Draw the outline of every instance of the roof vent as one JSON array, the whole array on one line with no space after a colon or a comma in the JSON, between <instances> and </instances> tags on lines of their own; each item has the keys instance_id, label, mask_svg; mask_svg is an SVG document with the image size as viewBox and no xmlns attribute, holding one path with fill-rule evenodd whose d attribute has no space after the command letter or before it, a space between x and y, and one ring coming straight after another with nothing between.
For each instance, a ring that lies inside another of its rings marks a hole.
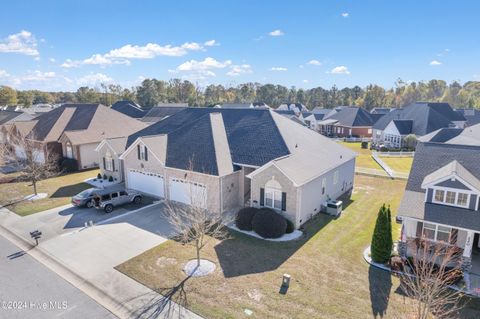
<instances>
[{"instance_id":1,"label":"roof vent","mask_svg":"<svg viewBox=\"0 0 480 319\"><path fill-rule=\"evenodd\" d=\"M295 148L298 148L298 144L297 145L296 143Z\"/></svg>"}]
</instances>

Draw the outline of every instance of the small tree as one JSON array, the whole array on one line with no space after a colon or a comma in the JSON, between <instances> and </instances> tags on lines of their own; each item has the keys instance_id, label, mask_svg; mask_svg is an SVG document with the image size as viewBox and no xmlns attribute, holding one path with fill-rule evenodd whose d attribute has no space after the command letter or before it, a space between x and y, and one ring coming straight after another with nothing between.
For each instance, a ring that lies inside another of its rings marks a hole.
<instances>
[{"instance_id":1,"label":"small tree","mask_svg":"<svg viewBox=\"0 0 480 319\"><path fill-rule=\"evenodd\" d=\"M405 146L409 149L415 149L417 142L417 138L415 134L408 134L404 139Z\"/></svg>"},{"instance_id":2,"label":"small tree","mask_svg":"<svg viewBox=\"0 0 480 319\"><path fill-rule=\"evenodd\" d=\"M196 252L197 266L200 267L200 254L202 249L213 239L221 239L226 238L227 234L224 225L229 223L231 220L221 212L212 212L207 209L207 200L206 189L199 185L189 183L188 192L187 196L190 204L186 205L178 203L167 202L166 207L167 216L170 223L176 231L178 240L183 243L194 247Z\"/></svg>"},{"instance_id":3,"label":"small tree","mask_svg":"<svg viewBox=\"0 0 480 319\"><path fill-rule=\"evenodd\" d=\"M16 166L21 171L24 178L32 183L34 195L37 195L37 182L41 180L58 174L58 155L48 152L45 157L44 151L35 139L36 138L25 138L11 133L7 142L0 147L0 155L4 163L10 163Z\"/></svg>"},{"instance_id":4,"label":"small tree","mask_svg":"<svg viewBox=\"0 0 480 319\"><path fill-rule=\"evenodd\" d=\"M391 255L392 246L392 242L391 225L389 217L389 211L383 204L379 211L375 226L371 244L371 257L374 262L382 263L386 263L389 259Z\"/></svg>"},{"instance_id":5,"label":"small tree","mask_svg":"<svg viewBox=\"0 0 480 319\"><path fill-rule=\"evenodd\" d=\"M449 287L462 278L463 273L461 267L461 250L456 247L440 243L433 243L422 238L418 241L410 241L408 244L409 251L413 256L407 259L404 271L400 276L402 289L407 296L411 298L414 304L411 308L415 313L415 318L424 319L430 318L432 315L436 318L454 318L458 317L458 312L463 306L461 302L463 295L462 293Z\"/></svg>"}]
</instances>

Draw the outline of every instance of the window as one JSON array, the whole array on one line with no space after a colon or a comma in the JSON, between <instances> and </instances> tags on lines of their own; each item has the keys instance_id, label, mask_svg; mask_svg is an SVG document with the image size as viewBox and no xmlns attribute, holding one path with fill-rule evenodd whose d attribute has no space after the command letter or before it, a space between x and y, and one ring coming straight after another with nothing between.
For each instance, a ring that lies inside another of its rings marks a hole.
<instances>
[{"instance_id":1,"label":"window","mask_svg":"<svg viewBox=\"0 0 480 319\"><path fill-rule=\"evenodd\" d=\"M444 193L446 193L442 190L435 190L435 201L438 202L443 202L444 200Z\"/></svg>"},{"instance_id":2,"label":"window","mask_svg":"<svg viewBox=\"0 0 480 319\"><path fill-rule=\"evenodd\" d=\"M457 205L462 206L467 206L468 204L468 194L464 193L458 193L457 201Z\"/></svg>"},{"instance_id":3,"label":"window","mask_svg":"<svg viewBox=\"0 0 480 319\"><path fill-rule=\"evenodd\" d=\"M111 199L110 194L105 194L107 195L102 195L101 199L103 200L101 201L107 201Z\"/></svg>"},{"instance_id":4,"label":"window","mask_svg":"<svg viewBox=\"0 0 480 319\"><path fill-rule=\"evenodd\" d=\"M71 159L75 158L73 156L73 149L71 144L69 143L67 143L66 146L66 157L70 159Z\"/></svg>"},{"instance_id":5,"label":"window","mask_svg":"<svg viewBox=\"0 0 480 319\"><path fill-rule=\"evenodd\" d=\"M112 156L110 152L107 152L105 156L105 170L109 171L113 171L113 160Z\"/></svg>"},{"instance_id":6,"label":"window","mask_svg":"<svg viewBox=\"0 0 480 319\"><path fill-rule=\"evenodd\" d=\"M337 171L335 171L333 177L333 183L335 186L338 182L339 178L339 172Z\"/></svg>"},{"instance_id":7,"label":"window","mask_svg":"<svg viewBox=\"0 0 480 319\"><path fill-rule=\"evenodd\" d=\"M450 242L450 235L452 231L452 228L434 224L428 223L424 223L423 228L423 236L427 239L431 240L436 241Z\"/></svg>"},{"instance_id":8,"label":"window","mask_svg":"<svg viewBox=\"0 0 480 319\"><path fill-rule=\"evenodd\" d=\"M445 202L449 204L455 204L455 201L456 193L451 191L447 191L446 193L446 197Z\"/></svg>"},{"instance_id":9,"label":"window","mask_svg":"<svg viewBox=\"0 0 480 319\"><path fill-rule=\"evenodd\" d=\"M118 197L118 193L113 193L111 194L112 198L117 198Z\"/></svg>"},{"instance_id":10,"label":"window","mask_svg":"<svg viewBox=\"0 0 480 319\"><path fill-rule=\"evenodd\" d=\"M451 232L451 228L442 226L438 226L437 233L437 241L440 241L449 242L450 232Z\"/></svg>"},{"instance_id":11,"label":"window","mask_svg":"<svg viewBox=\"0 0 480 319\"><path fill-rule=\"evenodd\" d=\"M137 151L138 159L141 160L148 161L148 150L146 146L145 145L137 144Z\"/></svg>"},{"instance_id":12,"label":"window","mask_svg":"<svg viewBox=\"0 0 480 319\"><path fill-rule=\"evenodd\" d=\"M372 134L372 129L368 129L368 134Z\"/></svg>"},{"instance_id":13,"label":"window","mask_svg":"<svg viewBox=\"0 0 480 319\"><path fill-rule=\"evenodd\" d=\"M281 210L282 208L282 193L281 186L277 181L272 179L266 183L265 192L265 206Z\"/></svg>"},{"instance_id":14,"label":"window","mask_svg":"<svg viewBox=\"0 0 480 319\"><path fill-rule=\"evenodd\" d=\"M120 191L120 196L124 196L128 195L126 191Z\"/></svg>"},{"instance_id":15,"label":"window","mask_svg":"<svg viewBox=\"0 0 480 319\"><path fill-rule=\"evenodd\" d=\"M435 236L436 226L437 225L433 224L424 223L423 230L423 236L428 239L433 240L435 240Z\"/></svg>"}]
</instances>

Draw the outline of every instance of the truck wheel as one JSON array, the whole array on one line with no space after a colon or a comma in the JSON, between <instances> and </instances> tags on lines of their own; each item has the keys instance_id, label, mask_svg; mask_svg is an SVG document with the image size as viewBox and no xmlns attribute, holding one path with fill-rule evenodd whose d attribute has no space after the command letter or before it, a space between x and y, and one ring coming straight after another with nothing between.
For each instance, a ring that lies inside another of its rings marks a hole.
<instances>
[{"instance_id":1,"label":"truck wheel","mask_svg":"<svg viewBox=\"0 0 480 319\"><path fill-rule=\"evenodd\" d=\"M89 200L88 202L87 200L86 207L88 208L92 208L94 205L93 200Z\"/></svg>"},{"instance_id":2,"label":"truck wheel","mask_svg":"<svg viewBox=\"0 0 480 319\"><path fill-rule=\"evenodd\" d=\"M133 200L134 204L140 204L142 200L141 196L135 196Z\"/></svg>"},{"instance_id":3,"label":"truck wheel","mask_svg":"<svg viewBox=\"0 0 480 319\"><path fill-rule=\"evenodd\" d=\"M112 204L109 204L105 206L104 210L106 213L110 213L112 212L114 208Z\"/></svg>"}]
</instances>

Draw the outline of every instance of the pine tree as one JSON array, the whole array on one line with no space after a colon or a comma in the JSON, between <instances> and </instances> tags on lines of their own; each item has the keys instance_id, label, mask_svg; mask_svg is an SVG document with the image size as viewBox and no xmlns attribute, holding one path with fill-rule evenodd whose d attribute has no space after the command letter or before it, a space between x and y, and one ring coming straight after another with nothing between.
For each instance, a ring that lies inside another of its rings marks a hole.
<instances>
[{"instance_id":1,"label":"pine tree","mask_svg":"<svg viewBox=\"0 0 480 319\"><path fill-rule=\"evenodd\" d=\"M379 211L374 231L372 238L371 247L371 256L373 261L380 263L385 263L389 260L391 253L392 244L391 225L389 214L389 210L383 204Z\"/></svg>"}]
</instances>

